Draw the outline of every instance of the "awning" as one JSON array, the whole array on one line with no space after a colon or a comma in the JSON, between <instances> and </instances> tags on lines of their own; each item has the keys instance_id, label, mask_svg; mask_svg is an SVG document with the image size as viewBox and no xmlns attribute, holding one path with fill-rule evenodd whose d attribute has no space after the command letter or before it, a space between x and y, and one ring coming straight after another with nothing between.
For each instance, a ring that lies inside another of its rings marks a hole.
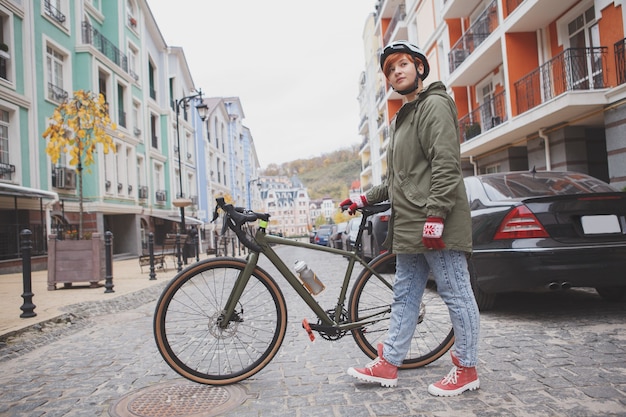
<instances>
[{"instance_id":1,"label":"awning","mask_svg":"<svg viewBox=\"0 0 626 417\"><path fill-rule=\"evenodd\" d=\"M57 193L55 192L32 188L26 187L10 184L4 183L0 183L0 195L5 196L13 196L27 198L40 198L58 201L59 198Z\"/></svg>"},{"instance_id":2,"label":"awning","mask_svg":"<svg viewBox=\"0 0 626 417\"><path fill-rule=\"evenodd\" d=\"M181 219L180 215L167 215L151 214L152 217L158 218L169 221L181 223ZM202 221L192 217L185 216L185 224L203 225L204 223Z\"/></svg>"}]
</instances>

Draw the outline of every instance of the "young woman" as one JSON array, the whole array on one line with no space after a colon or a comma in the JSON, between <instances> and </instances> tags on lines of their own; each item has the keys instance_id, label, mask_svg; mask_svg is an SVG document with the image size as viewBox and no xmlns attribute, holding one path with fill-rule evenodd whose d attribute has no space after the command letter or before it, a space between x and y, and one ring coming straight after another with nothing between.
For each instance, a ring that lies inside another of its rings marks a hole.
<instances>
[{"instance_id":1,"label":"young woman","mask_svg":"<svg viewBox=\"0 0 626 417\"><path fill-rule=\"evenodd\" d=\"M479 311L471 288L466 256L472 250L470 213L461 172L459 131L456 106L442 82L435 82L424 88L423 81L429 74L429 63L420 48L405 41L397 41L385 47L380 57L381 68L394 90L405 97L406 101L391 123L391 138L387 153L388 172L386 180L359 197L342 201L341 206L348 206L351 213L358 207L387 200L391 202L392 212L386 245L398 257L389 332L385 341L378 346L378 357L364 368L348 368L348 374L362 380L388 386L397 386L397 370L406 356L418 319L420 304L430 271L434 276L439 294L448 307L455 335L455 344L451 354L454 367L442 380L428 386L428 393L439 396L451 396L479 388L479 380L476 369L479 332Z\"/></svg>"}]
</instances>

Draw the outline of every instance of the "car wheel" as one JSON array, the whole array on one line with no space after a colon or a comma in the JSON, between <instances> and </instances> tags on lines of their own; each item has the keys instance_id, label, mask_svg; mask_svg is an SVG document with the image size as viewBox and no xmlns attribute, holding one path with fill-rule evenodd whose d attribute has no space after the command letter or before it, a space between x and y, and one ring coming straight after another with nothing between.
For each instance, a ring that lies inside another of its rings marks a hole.
<instances>
[{"instance_id":1,"label":"car wheel","mask_svg":"<svg viewBox=\"0 0 626 417\"><path fill-rule=\"evenodd\" d=\"M596 291L600 296L603 299L607 301L616 302L623 301L626 297L626 287L595 287Z\"/></svg>"},{"instance_id":2,"label":"car wheel","mask_svg":"<svg viewBox=\"0 0 626 417\"><path fill-rule=\"evenodd\" d=\"M473 263L471 260L468 260L468 268L470 275L470 280L475 299L477 303L478 307L480 311L485 311L490 310L494 307L495 303L497 297L495 293L486 293L481 290L478 284L477 277Z\"/></svg>"}]
</instances>

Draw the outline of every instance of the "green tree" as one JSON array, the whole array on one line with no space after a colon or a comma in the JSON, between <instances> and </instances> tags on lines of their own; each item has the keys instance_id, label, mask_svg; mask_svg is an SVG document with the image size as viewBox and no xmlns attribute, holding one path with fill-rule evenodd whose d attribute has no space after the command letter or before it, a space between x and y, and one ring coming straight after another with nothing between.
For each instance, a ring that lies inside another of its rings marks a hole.
<instances>
[{"instance_id":1,"label":"green tree","mask_svg":"<svg viewBox=\"0 0 626 417\"><path fill-rule=\"evenodd\" d=\"M43 134L43 138L48 140L46 151L50 157L53 164L57 163L63 153L68 153L70 157L69 165L76 165L78 176L79 210L79 238L83 239L83 168L87 168L95 162L94 158L98 145L102 145L103 151L106 155L110 151L117 152L112 137L107 133L107 129L114 131L118 128L110 119L107 105L103 95L78 89L70 100L66 100L55 108L48 127Z\"/></svg>"}]
</instances>

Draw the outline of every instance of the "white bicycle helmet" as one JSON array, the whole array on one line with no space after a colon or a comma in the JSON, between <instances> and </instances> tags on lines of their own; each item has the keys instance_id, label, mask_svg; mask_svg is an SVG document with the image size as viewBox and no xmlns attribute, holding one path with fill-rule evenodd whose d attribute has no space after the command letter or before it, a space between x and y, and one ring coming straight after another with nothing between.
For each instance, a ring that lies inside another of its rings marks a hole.
<instances>
[{"instance_id":1,"label":"white bicycle helmet","mask_svg":"<svg viewBox=\"0 0 626 417\"><path fill-rule=\"evenodd\" d=\"M383 50L380 56L380 64L381 70L384 70L384 63L389 56L396 53L407 53L417 59L424 65L424 73L420 75L418 70L418 76L423 80L427 77L430 71L428 60L421 49L407 41L401 40L399 41L395 41L387 45ZM406 95L416 90L418 86L418 81L416 77L414 88L398 91L399 94ZM416 70L418 66L417 60L414 59Z\"/></svg>"}]
</instances>

